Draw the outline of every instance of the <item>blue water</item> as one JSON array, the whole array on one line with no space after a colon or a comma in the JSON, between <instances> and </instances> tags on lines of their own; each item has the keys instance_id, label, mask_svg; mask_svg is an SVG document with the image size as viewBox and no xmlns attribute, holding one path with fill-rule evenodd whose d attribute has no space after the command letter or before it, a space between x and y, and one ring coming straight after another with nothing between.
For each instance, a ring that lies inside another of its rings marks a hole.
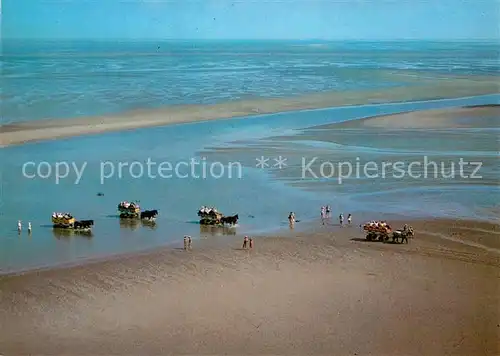
<instances>
[{"instance_id":1,"label":"blue water","mask_svg":"<svg viewBox=\"0 0 500 356\"><path fill-rule=\"evenodd\" d=\"M469 74L498 75L500 50L497 43L433 42L312 42L297 41L183 42L176 41L160 42L71 42L13 41L5 40L2 44L2 122L96 115L176 104L214 103L247 98L285 96L334 90L356 90L418 85L418 80L404 81L391 75L400 71L416 75L443 74L464 75Z\"/></svg>"},{"instance_id":2,"label":"blue water","mask_svg":"<svg viewBox=\"0 0 500 356\"><path fill-rule=\"evenodd\" d=\"M304 129L317 125L403 111L500 102L498 94L477 98L351 107L296 112L120 132L35 143L1 149L0 222L0 271L51 265L114 254L141 250L178 242L185 233L197 238L211 238L212 231L204 231L197 223L196 211L202 205L216 205L225 215L240 213L240 225L234 230L215 233L260 233L286 227L286 217L291 209L304 221L317 217L318 206L329 203L338 211L378 215L397 212L415 216L486 216L497 201L491 181L499 170L488 166L490 183L467 188L458 186L444 190L424 184L420 190L413 184L395 186L392 191L380 182L379 195L358 187L373 183L361 180L337 187L320 184L306 184L295 177L255 168L255 158L264 155L272 159L280 152L291 154L294 145L283 148L290 138L310 131ZM254 42L224 43L150 42L128 43L86 42L3 42L1 107L3 123L46 118L68 118L179 104L224 102L244 98L291 95L340 89L359 89L419 85L418 81L400 82L390 72L435 73L498 75L498 48L489 43L348 42ZM345 152L367 156L378 154L414 154L424 152L447 154L458 149L470 157L496 158L497 149L467 138L460 147L450 143L453 139L439 140L429 136L422 139L395 140L385 147L386 140L352 138L352 142L325 142L317 137L305 142L311 150L330 153ZM122 176L118 177L118 164L147 161L176 163L204 157L210 162L221 157L221 163L242 162L241 179L236 168L232 177L210 178L154 178L146 176L135 180L126 166ZM22 166L29 161L54 165L63 161L81 168L86 163L82 178L77 184L74 170L57 184L53 175L46 179L23 177ZM53 211L69 211L79 219L95 219L94 236L61 235L50 227L50 216ZM122 224L116 216L116 206L119 201L139 199L143 209L160 209L156 226ZM106 161L114 162L115 176L100 183L100 165ZM16 234L17 219L33 224L33 235ZM380 205L381 196L388 204Z\"/></svg>"}]
</instances>

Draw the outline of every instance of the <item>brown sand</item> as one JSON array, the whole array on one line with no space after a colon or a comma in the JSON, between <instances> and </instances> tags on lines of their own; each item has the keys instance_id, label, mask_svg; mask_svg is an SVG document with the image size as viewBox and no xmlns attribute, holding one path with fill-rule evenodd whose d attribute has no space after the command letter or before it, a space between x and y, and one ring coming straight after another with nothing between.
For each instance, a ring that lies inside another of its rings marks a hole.
<instances>
[{"instance_id":1,"label":"brown sand","mask_svg":"<svg viewBox=\"0 0 500 356\"><path fill-rule=\"evenodd\" d=\"M499 300L500 254L494 251L500 244L498 225L463 221L414 221L418 236L407 245L395 245L351 240L362 238L363 234L357 227L337 228L329 226L293 237L257 238L254 251L241 251L239 238L224 247L195 243L193 251L166 249L156 252L76 267L28 273L24 275L0 277L0 354L101 355L217 354L238 355L291 354L357 355L498 355L500 335ZM461 237L475 241L490 239L489 250L439 238L439 234L451 237L456 231L469 232Z\"/></svg>"},{"instance_id":2,"label":"brown sand","mask_svg":"<svg viewBox=\"0 0 500 356\"><path fill-rule=\"evenodd\" d=\"M246 100L210 105L180 105L154 110L141 110L114 115L65 119L50 119L4 125L0 126L0 147L35 141L48 140L66 137L165 125L172 124L212 120L299 110L374 103L383 103L459 97L499 93L499 86L496 77L449 77L419 78L418 86L382 89L367 91L347 91L322 93L286 98L278 98ZM403 74L392 74L404 78L411 79Z\"/></svg>"}]
</instances>

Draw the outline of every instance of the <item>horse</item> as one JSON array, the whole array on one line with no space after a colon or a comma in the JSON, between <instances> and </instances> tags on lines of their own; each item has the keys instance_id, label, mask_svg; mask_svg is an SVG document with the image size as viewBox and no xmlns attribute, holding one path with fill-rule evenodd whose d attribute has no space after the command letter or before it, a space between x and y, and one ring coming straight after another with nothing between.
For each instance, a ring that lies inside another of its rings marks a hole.
<instances>
[{"instance_id":1,"label":"horse","mask_svg":"<svg viewBox=\"0 0 500 356\"><path fill-rule=\"evenodd\" d=\"M76 221L73 226L74 229L89 229L94 225L94 221L92 220L84 220L80 221Z\"/></svg>"},{"instance_id":2,"label":"horse","mask_svg":"<svg viewBox=\"0 0 500 356\"><path fill-rule=\"evenodd\" d=\"M153 220L154 219L158 216L158 210L147 210L145 211L140 213L140 218L143 219Z\"/></svg>"},{"instance_id":3,"label":"horse","mask_svg":"<svg viewBox=\"0 0 500 356\"><path fill-rule=\"evenodd\" d=\"M408 238L412 238L414 235L414 231L412 227L410 226L405 225L405 227L401 230L397 230L393 231L392 237L392 241L397 243L398 239L402 239L400 243L409 242Z\"/></svg>"},{"instance_id":4,"label":"horse","mask_svg":"<svg viewBox=\"0 0 500 356\"><path fill-rule=\"evenodd\" d=\"M222 224L226 224L235 225L238 223L239 215L237 214L233 216L222 217L221 220Z\"/></svg>"}]
</instances>

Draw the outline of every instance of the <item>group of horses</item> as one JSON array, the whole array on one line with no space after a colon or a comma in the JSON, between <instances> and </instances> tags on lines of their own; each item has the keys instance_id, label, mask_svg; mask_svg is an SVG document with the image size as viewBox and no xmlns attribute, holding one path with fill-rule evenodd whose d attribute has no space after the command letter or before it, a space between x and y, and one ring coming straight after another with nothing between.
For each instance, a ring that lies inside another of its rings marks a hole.
<instances>
[{"instance_id":1,"label":"group of horses","mask_svg":"<svg viewBox=\"0 0 500 356\"><path fill-rule=\"evenodd\" d=\"M73 228L76 230L86 230L91 229L91 228L94 224L94 220L81 220L79 221L75 221L73 225Z\"/></svg>"},{"instance_id":2,"label":"group of horses","mask_svg":"<svg viewBox=\"0 0 500 356\"><path fill-rule=\"evenodd\" d=\"M68 224L63 225L63 224L54 223L54 228L70 230L77 232L90 232L94 224L94 220L78 220L73 222L69 221ZM158 214L158 210L148 210L141 212L139 216L135 216L140 218L143 221L154 222ZM69 219L74 218L69 214L65 214ZM53 214L53 220L58 215L54 216ZM120 218L124 218L124 216L120 215Z\"/></svg>"},{"instance_id":3,"label":"group of horses","mask_svg":"<svg viewBox=\"0 0 500 356\"><path fill-rule=\"evenodd\" d=\"M413 238L414 236L414 231L413 227L406 225L405 225L403 229L393 231L391 236L392 240L392 242L397 243L399 239L401 241L398 243L404 243L404 242L408 243L408 238Z\"/></svg>"},{"instance_id":4,"label":"group of horses","mask_svg":"<svg viewBox=\"0 0 500 356\"><path fill-rule=\"evenodd\" d=\"M141 220L145 220L154 221L158 215L158 210L154 209L156 210L146 210L140 213L140 218Z\"/></svg>"},{"instance_id":5,"label":"group of horses","mask_svg":"<svg viewBox=\"0 0 500 356\"><path fill-rule=\"evenodd\" d=\"M153 209L155 210L147 210L140 212L140 218L141 220L145 220L154 221L158 215L159 214L157 209ZM236 214L232 216L223 216L219 219L223 225L225 224L230 225L234 225L238 224L239 216L240 215ZM93 225L93 220L92 223Z\"/></svg>"},{"instance_id":6,"label":"group of horses","mask_svg":"<svg viewBox=\"0 0 500 356\"><path fill-rule=\"evenodd\" d=\"M87 230L91 228L94 224L94 220L82 220L78 221L75 221L72 227L76 230ZM156 210L147 210L140 213L140 219L143 220L154 221L158 215L158 210L154 209Z\"/></svg>"},{"instance_id":7,"label":"group of horses","mask_svg":"<svg viewBox=\"0 0 500 356\"><path fill-rule=\"evenodd\" d=\"M224 216L220 219L222 224L225 225L225 224L229 225L233 225L233 226L237 224L239 219L239 215L237 214L236 214L232 216Z\"/></svg>"},{"instance_id":8,"label":"group of horses","mask_svg":"<svg viewBox=\"0 0 500 356\"><path fill-rule=\"evenodd\" d=\"M146 210L140 213L140 218L141 220L145 220L154 221L158 215L158 210L154 209L156 210ZM233 225L233 226L237 224L239 219L239 216L240 215L236 214L232 216L222 216L220 219L221 224L224 225Z\"/></svg>"}]
</instances>

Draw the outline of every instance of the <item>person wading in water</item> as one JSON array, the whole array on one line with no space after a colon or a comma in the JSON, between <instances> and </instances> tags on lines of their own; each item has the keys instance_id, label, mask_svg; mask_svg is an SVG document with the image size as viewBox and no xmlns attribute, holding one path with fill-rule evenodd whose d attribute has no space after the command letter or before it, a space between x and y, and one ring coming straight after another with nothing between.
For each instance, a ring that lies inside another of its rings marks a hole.
<instances>
[{"instance_id":1,"label":"person wading in water","mask_svg":"<svg viewBox=\"0 0 500 356\"><path fill-rule=\"evenodd\" d=\"M292 228L293 229L295 221L295 214L292 212L291 211L288 217L289 222L290 226L290 228Z\"/></svg>"},{"instance_id":2,"label":"person wading in water","mask_svg":"<svg viewBox=\"0 0 500 356\"><path fill-rule=\"evenodd\" d=\"M320 215L322 223L322 225L325 225L326 213L326 208L323 206L322 205Z\"/></svg>"}]
</instances>

